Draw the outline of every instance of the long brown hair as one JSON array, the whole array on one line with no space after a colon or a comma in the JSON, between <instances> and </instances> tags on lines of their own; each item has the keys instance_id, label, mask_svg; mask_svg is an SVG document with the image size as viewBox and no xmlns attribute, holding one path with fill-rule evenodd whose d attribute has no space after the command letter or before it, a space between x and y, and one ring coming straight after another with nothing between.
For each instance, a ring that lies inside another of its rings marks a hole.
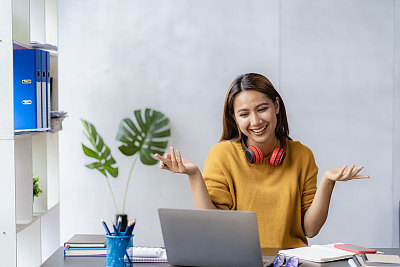
<instances>
[{"instance_id":1,"label":"long brown hair","mask_svg":"<svg viewBox=\"0 0 400 267\"><path fill-rule=\"evenodd\" d=\"M270 81L262 75L254 73L242 74L234 80L230 86L226 95L224 106L223 119L223 132L220 141L228 140L237 141L241 139L242 135L238 127L234 118L234 109L233 105L236 95L243 91L251 90L255 90L264 94L275 103L278 98L279 104L279 112L277 115L277 124L275 130L275 134L278 139L284 138L291 140L289 136L289 129L285 107L282 99Z\"/></svg>"}]
</instances>

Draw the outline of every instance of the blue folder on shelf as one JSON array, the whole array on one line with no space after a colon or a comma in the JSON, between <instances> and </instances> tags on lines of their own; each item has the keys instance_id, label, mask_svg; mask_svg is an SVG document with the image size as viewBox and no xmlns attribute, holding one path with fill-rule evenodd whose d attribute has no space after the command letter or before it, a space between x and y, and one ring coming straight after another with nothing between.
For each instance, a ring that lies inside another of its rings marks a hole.
<instances>
[{"instance_id":1,"label":"blue folder on shelf","mask_svg":"<svg viewBox=\"0 0 400 267\"><path fill-rule=\"evenodd\" d=\"M38 100L41 101L41 96L36 95L41 91L41 74L40 76L41 68L41 53L39 50L27 49L13 51L14 63L13 69L14 71L14 127L16 131L24 131L35 130L41 127L41 111L37 108L42 106L40 101L38 104ZM37 90L38 85L40 85L40 90Z\"/></svg>"},{"instance_id":2,"label":"blue folder on shelf","mask_svg":"<svg viewBox=\"0 0 400 267\"><path fill-rule=\"evenodd\" d=\"M50 91L51 93L50 86L50 53L48 52L46 52L46 101L47 119L47 127L50 131L51 127L51 100Z\"/></svg>"},{"instance_id":3,"label":"blue folder on shelf","mask_svg":"<svg viewBox=\"0 0 400 267\"><path fill-rule=\"evenodd\" d=\"M37 125L37 129L43 128L42 113L42 102L41 104L42 98L42 88L41 90L42 84L42 51L40 50L33 50L35 51L36 59L35 63L36 65L36 104L37 110L36 108Z\"/></svg>"},{"instance_id":4,"label":"blue folder on shelf","mask_svg":"<svg viewBox=\"0 0 400 267\"><path fill-rule=\"evenodd\" d=\"M47 56L45 55L49 52L43 51L41 51L42 55L41 56L41 67L42 71L41 86L41 98L42 108L41 106L42 114L42 128L46 128L48 127L47 122L47 75L47 69L46 65L47 61Z\"/></svg>"},{"instance_id":5,"label":"blue folder on shelf","mask_svg":"<svg viewBox=\"0 0 400 267\"><path fill-rule=\"evenodd\" d=\"M20 49L13 52L14 60L14 126L15 132L32 131L41 131L50 130L50 79L49 75L50 71L50 56L49 52L36 49Z\"/></svg>"}]
</instances>

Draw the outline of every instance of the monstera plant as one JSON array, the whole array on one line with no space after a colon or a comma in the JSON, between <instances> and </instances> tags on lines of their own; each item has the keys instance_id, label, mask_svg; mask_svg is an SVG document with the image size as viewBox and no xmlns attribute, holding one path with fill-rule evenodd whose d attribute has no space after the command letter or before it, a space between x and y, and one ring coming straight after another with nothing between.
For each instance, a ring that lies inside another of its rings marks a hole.
<instances>
[{"instance_id":1,"label":"monstera plant","mask_svg":"<svg viewBox=\"0 0 400 267\"><path fill-rule=\"evenodd\" d=\"M138 159L145 165L155 165L159 161L152 156L156 153L163 155L168 145L168 138L170 135L170 129L168 128L169 120L162 112L147 108L144 111L140 109L133 111L134 118L124 118L120 123L116 139L122 143L118 148L121 153L129 157L133 157L124 192L122 210L122 214L125 214L125 208L127 192L132 175L134 167ZM91 145L90 147L82 144L82 148L85 155L93 159L93 162L84 166L90 169L96 169L105 176L117 213L120 213L111 187L108 178L110 177L117 178L119 174L117 163L112 155L109 147L105 144L103 139L99 134L93 124L83 119L81 119L85 129L85 134Z\"/></svg>"}]
</instances>

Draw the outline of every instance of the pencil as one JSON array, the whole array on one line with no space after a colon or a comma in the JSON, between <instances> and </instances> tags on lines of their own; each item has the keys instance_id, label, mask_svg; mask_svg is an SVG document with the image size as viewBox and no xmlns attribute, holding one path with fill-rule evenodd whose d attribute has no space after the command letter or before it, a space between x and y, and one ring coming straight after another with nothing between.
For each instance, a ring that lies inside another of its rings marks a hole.
<instances>
[{"instance_id":1,"label":"pencil","mask_svg":"<svg viewBox=\"0 0 400 267\"><path fill-rule=\"evenodd\" d=\"M130 222L130 226L125 233L127 236L133 235L132 234L132 233L136 223L136 219L135 219Z\"/></svg>"},{"instance_id":2,"label":"pencil","mask_svg":"<svg viewBox=\"0 0 400 267\"><path fill-rule=\"evenodd\" d=\"M136 219L134 219L132 224L132 228L130 232L131 235L133 231L136 224Z\"/></svg>"},{"instance_id":3,"label":"pencil","mask_svg":"<svg viewBox=\"0 0 400 267\"><path fill-rule=\"evenodd\" d=\"M128 221L128 224L125 231L123 235L126 236L128 235L129 229L131 226L131 221Z\"/></svg>"},{"instance_id":4,"label":"pencil","mask_svg":"<svg viewBox=\"0 0 400 267\"><path fill-rule=\"evenodd\" d=\"M119 236L119 233L117 228L114 223L115 222L112 222L113 228L115 232L115 235L118 236Z\"/></svg>"},{"instance_id":5,"label":"pencil","mask_svg":"<svg viewBox=\"0 0 400 267\"><path fill-rule=\"evenodd\" d=\"M120 230L120 229L122 221L122 217L120 216L119 215L117 227L118 233Z\"/></svg>"},{"instance_id":6,"label":"pencil","mask_svg":"<svg viewBox=\"0 0 400 267\"><path fill-rule=\"evenodd\" d=\"M101 222L102 222L104 228L105 228L107 235L111 235L111 234L108 227L107 226L106 222L102 219L104 218L101 218Z\"/></svg>"}]
</instances>

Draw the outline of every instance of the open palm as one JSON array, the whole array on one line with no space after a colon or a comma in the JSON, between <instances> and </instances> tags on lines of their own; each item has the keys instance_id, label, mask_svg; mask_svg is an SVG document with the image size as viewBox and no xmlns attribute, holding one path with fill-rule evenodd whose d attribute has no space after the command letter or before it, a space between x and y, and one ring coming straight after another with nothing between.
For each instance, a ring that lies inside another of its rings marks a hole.
<instances>
[{"instance_id":1,"label":"open palm","mask_svg":"<svg viewBox=\"0 0 400 267\"><path fill-rule=\"evenodd\" d=\"M341 168L337 168L331 169L325 172L325 177L333 181L346 181L354 179L361 179L368 178L371 176L360 174L358 173L365 167L361 166L355 168L355 165L351 165L348 169L347 165L346 165Z\"/></svg>"},{"instance_id":2,"label":"open palm","mask_svg":"<svg viewBox=\"0 0 400 267\"><path fill-rule=\"evenodd\" d=\"M175 151L173 147L170 148L171 154L165 154L164 158L158 154L154 154L156 155L154 156L160 160L160 168L163 169L169 170L172 172L176 173L180 173L190 175L196 172L198 168L195 164L181 157L180 151L178 150L177 150L175 155Z\"/></svg>"}]
</instances>

